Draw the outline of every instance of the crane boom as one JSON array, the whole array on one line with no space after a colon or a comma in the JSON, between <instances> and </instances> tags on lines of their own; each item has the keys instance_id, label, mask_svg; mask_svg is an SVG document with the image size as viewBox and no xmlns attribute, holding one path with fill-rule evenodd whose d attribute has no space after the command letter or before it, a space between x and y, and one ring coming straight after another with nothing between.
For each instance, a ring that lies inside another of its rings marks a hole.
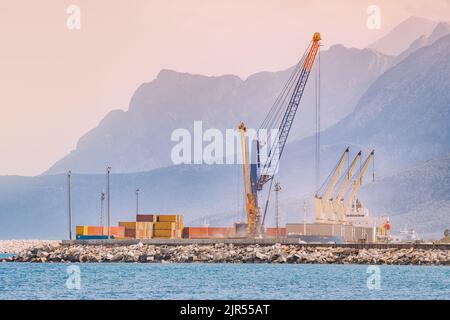
<instances>
[{"instance_id":1,"label":"crane boom","mask_svg":"<svg viewBox=\"0 0 450 320\"><path fill-rule=\"evenodd\" d=\"M343 165L347 158L349 153L349 148L347 148L341 157L338 163L338 165L333 175L328 187L325 192L323 198L326 200L331 200L332 193L335 187L341 172Z\"/></svg>"},{"instance_id":2,"label":"crane boom","mask_svg":"<svg viewBox=\"0 0 450 320\"><path fill-rule=\"evenodd\" d=\"M358 162L361 157L362 152L360 150L359 152L355 157L346 173L345 174L345 178L342 185L339 189L339 190L338 194L334 201L342 201L343 198L351 178L353 175L356 168L356 166Z\"/></svg>"},{"instance_id":3,"label":"crane boom","mask_svg":"<svg viewBox=\"0 0 450 320\"><path fill-rule=\"evenodd\" d=\"M343 223L345 220L345 209L344 205L343 200L344 195L350 181L355 171L357 163L358 163L361 157L362 152L360 150L357 155L356 155L347 171L345 173L345 177L343 182L339 189L338 193L336 197L333 202L333 205L334 211L337 216L339 222Z\"/></svg>"},{"instance_id":4,"label":"crane boom","mask_svg":"<svg viewBox=\"0 0 450 320\"><path fill-rule=\"evenodd\" d=\"M334 222L335 220L333 207L333 203L332 194L338 181L341 171L349 153L349 148L348 146L342 155L334 169L329 176L322 186L317 192L314 198L314 203L315 217L317 222ZM321 191L325 186L325 192L321 196ZM327 216L325 219L325 215Z\"/></svg>"},{"instance_id":5,"label":"crane boom","mask_svg":"<svg viewBox=\"0 0 450 320\"><path fill-rule=\"evenodd\" d=\"M373 150L369 155L365 161L361 170L352 188L348 198L347 201L347 208L351 206L353 200L362 184L362 180L368 168L371 161L373 160L375 151Z\"/></svg>"},{"instance_id":6,"label":"crane boom","mask_svg":"<svg viewBox=\"0 0 450 320\"><path fill-rule=\"evenodd\" d=\"M288 104L279 127L276 143L268 151L268 158L261 171L257 184L258 190L262 190L264 184L271 180L274 176L273 169L278 167L278 163L284 150L295 116L305 88L312 68L320 46L321 37L319 33L315 33L311 43L303 65L299 73L299 75Z\"/></svg>"}]
</instances>

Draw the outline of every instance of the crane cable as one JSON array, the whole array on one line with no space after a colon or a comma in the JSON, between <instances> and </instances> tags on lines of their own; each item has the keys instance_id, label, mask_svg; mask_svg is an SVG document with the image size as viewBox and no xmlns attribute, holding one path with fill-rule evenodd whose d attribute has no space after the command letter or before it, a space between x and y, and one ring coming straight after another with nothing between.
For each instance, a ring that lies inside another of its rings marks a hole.
<instances>
[{"instance_id":1,"label":"crane cable","mask_svg":"<svg viewBox=\"0 0 450 320\"><path fill-rule=\"evenodd\" d=\"M277 98L268 115L264 120L260 128L261 129L271 129L275 128L279 129L282 124L283 119L286 112L286 100L289 99L290 100L294 90L300 78L304 71L304 65L306 62L307 57L307 53L310 49L313 43L311 42L302 58L295 68L294 71L283 89L281 94ZM263 168L270 168L277 149L275 145L279 142L278 139L272 139L274 140L268 152L267 158ZM270 133L268 132L268 142Z\"/></svg>"},{"instance_id":2,"label":"crane cable","mask_svg":"<svg viewBox=\"0 0 450 320\"><path fill-rule=\"evenodd\" d=\"M279 112L284 111L282 108L286 100L290 95L289 93L291 92L294 86L297 81L296 80L301 72L304 65L307 57L307 53L313 43L311 42L300 61L296 65L288 80L285 84L281 92L277 97L267 115L261 124L260 129L265 129L274 128L273 124L276 122L275 120L279 119Z\"/></svg>"},{"instance_id":3,"label":"crane cable","mask_svg":"<svg viewBox=\"0 0 450 320\"><path fill-rule=\"evenodd\" d=\"M319 46L317 61L316 70L315 93L316 127L316 140L315 159L316 165L315 163L316 186L316 190L319 189L320 183L320 149L321 143L320 138L321 124L320 91L320 84L321 86L320 77L320 48Z\"/></svg>"}]
</instances>

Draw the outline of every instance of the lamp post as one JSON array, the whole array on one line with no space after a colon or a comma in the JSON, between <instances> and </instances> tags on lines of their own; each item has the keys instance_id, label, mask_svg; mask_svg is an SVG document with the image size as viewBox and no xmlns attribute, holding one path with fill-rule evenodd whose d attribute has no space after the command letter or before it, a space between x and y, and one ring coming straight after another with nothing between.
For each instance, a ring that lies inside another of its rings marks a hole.
<instances>
[{"instance_id":1,"label":"lamp post","mask_svg":"<svg viewBox=\"0 0 450 320\"><path fill-rule=\"evenodd\" d=\"M308 201L304 200L303 209L304 213L303 220L303 235L306 236L306 228L307 212L307 202Z\"/></svg>"},{"instance_id":2,"label":"lamp post","mask_svg":"<svg viewBox=\"0 0 450 320\"><path fill-rule=\"evenodd\" d=\"M71 189L71 171L68 171L67 174L67 178L68 178L67 182L68 186L67 188L68 192L68 209L69 227L69 240L72 240L72 208Z\"/></svg>"},{"instance_id":3,"label":"lamp post","mask_svg":"<svg viewBox=\"0 0 450 320\"><path fill-rule=\"evenodd\" d=\"M101 192L100 197L100 224L103 228L104 224L104 207L105 193L103 192Z\"/></svg>"},{"instance_id":4,"label":"lamp post","mask_svg":"<svg viewBox=\"0 0 450 320\"><path fill-rule=\"evenodd\" d=\"M107 199L107 221L108 235L108 239L112 238L111 237L110 230L111 219L110 214L110 177L111 167L108 166L106 169L107 177Z\"/></svg>"},{"instance_id":5,"label":"lamp post","mask_svg":"<svg viewBox=\"0 0 450 320\"><path fill-rule=\"evenodd\" d=\"M279 198L279 191L281 191L281 186L279 182L276 182L275 185L276 198L274 199L276 200L275 207L275 220L276 226L276 238L278 241L279 237Z\"/></svg>"},{"instance_id":6,"label":"lamp post","mask_svg":"<svg viewBox=\"0 0 450 320\"><path fill-rule=\"evenodd\" d=\"M139 213L139 194L140 190L138 189L135 190L136 196L136 215L140 214Z\"/></svg>"}]
</instances>

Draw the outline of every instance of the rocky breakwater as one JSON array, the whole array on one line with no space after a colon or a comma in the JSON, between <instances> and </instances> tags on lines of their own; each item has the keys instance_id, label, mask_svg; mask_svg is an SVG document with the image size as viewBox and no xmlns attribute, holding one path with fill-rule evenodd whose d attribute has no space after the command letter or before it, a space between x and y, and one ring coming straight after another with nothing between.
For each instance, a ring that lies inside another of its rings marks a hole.
<instances>
[{"instance_id":1,"label":"rocky breakwater","mask_svg":"<svg viewBox=\"0 0 450 320\"><path fill-rule=\"evenodd\" d=\"M0 254L15 254L30 249L42 246L59 246L60 241L54 240L0 240Z\"/></svg>"},{"instance_id":2,"label":"rocky breakwater","mask_svg":"<svg viewBox=\"0 0 450 320\"><path fill-rule=\"evenodd\" d=\"M320 264L372 264L413 265L450 265L450 250L445 249L358 249L342 247L314 247L278 244L269 246L251 245L239 246L230 244L169 246L165 245L150 245L139 243L139 244L126 246L120 245L109 246L95 245L46 245L22 251L17 256L5 259L4 262L35 262L39 263L50 262L91 263L191 263L275 263Z\"/></svg>"}]
</instances>

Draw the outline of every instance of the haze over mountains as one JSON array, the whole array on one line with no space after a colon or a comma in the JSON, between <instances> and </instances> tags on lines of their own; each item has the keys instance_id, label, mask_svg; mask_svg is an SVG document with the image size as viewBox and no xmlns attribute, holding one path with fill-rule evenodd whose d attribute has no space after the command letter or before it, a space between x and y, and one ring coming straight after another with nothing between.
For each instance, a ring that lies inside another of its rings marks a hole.
<instances>
[{"instance_id":1,"label":"haze over mountains","mask_svg":"<svg viewBox=\"0 0 450 320\"><path fill-rule=\"evenodd\" d=\"M291 70L258 73L244 80L234 76L208 77L163 70L154 81L142 85L132 98L128 112L113 111L97 127L80 139L76 150L58 162L42 176L33 178L13 177L0 177L0 237L63 237L66 224L66 192L64 175L54 175L70 169L77 173L74 177L74 210L77 224L93 224L99 221L99 194L104 188L104 175L80 175L80 173L103 173L106 164L112 165L114 172L124 173L113 176L113 221L132 218L134 214L134 187L142 190L142 207L144 211L182 212L188 222L200 223L206 218L210 223L225 224L237 219L242 214L242 182L240 166L183 166L160 168L170 165L170 134L174 128L191 128L194 120L203 120L204 127L233 128L244 119L249 126L258 126ZM435 30L429 30L428 21L424 28L416 30L411 42L390 48L403 53L396 57L385 55L369 49L351 49L338 45L322 53L322 118L323 128L321 157L323 178L328 174L347 145L351 145L352 155L361 148L366 154L372 149L376 150L376 182L371 185L369 173L360 196L375 215L390 215L397 229L407 224L428 235L438 237L450 223L449 171L450 137L450 38L445 24L434 23ZM283 186L281 199L286 221L298 221L304 199L310 199L315 190L314 171L314 137L308 135L314 131L314 71L280 167L279 179ZM399 37L398 27L388 37ZM127 173L156 169L141 173Z\"/></svg>"},{"instance_id":2,"label":"haze over mountains","mask_svg":"<svg viewBox=\"0 0 450 320\"><path fill-rule=\"evenodd\" d=\"M128 111L117 110L109 113L100 124L81 138L76 149L49 169L45 174L57 174L70 170L81 173L104 173L105 164L110 164L117 173L143 171L171 165L170 153L174 143L169 140L174 129L185 128L192 131L194 121L202 120L204 129L215 128L222 130L235 128L244 120L248 128L258 128L264 117L292 71L292 69L278 72L263 72L255 74L244 80L232 75L212 77L162 70L156 79L139 87L132 98ZM393 59L369 49L362 50L336 45L321 54L321 93L323 118L321 128L327 128L349 114L360 97L373 81L388 68ZM315 99L314 90L316 74L314 70L302 101L302 122L294 127L292 133L292 140L304 137L315 131Z\"/></svg>"},{"instance_id":3,"label":"haze over mountains","mask_svg":"<svg viewBox=\"0 0 450 320\"><path fill-rule=\"evenodd\" d=\"M401 23L392 30L385 36L378 40L368 47L387 55L397 56L407 49L412 43L420 37L424 36L426 37L430 35L437 25L437 21L432 20L420 17L412 16Z\"/></svg>"},{"instance_id":4,"label":"haze over mountains","mask_svg":"<svg viewBox=\"0 0 450 320\"><path fill-rule=\"evenodd\" d=\"M423 47L428 46L434 43L434 42L447 35L450 34L450 23L446 22L439 22L429 36L422 35L415 40L410 46L394 59L394 64L398 63L405 59L405 58L419 49Z\"/></svg>"}]
</instances>

